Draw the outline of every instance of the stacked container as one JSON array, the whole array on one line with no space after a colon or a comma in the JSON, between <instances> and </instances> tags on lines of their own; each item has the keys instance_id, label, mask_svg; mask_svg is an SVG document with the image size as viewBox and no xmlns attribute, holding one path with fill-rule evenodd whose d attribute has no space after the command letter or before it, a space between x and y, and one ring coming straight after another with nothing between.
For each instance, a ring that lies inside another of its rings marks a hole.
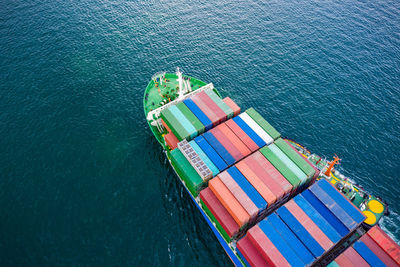
<instances>
[{"instance_id":1,"label":"stacked container","mask_svg":"<svg viewBox=\"0 0 400 267\"><path fill-rule=\"evenodd\" d=\"M336 264L338 266L358 266L356 267L365 266L400 266L400 248L379 226L375 225L364 235L349 248L339 255L331 264L332 266Z\"/></svg>"},{"instance_id":2,"label":"stacked container","mask_svg":"<svg viewBox=\"0 0 400 267\"><path fill-rule=\"evenodd\" d=\"M322 179L285 204L249 230L245 236L237 242L237 250L239 255L248 266L262 266L266 265L275 266L306 266L318 263L333 250L354 234L365 218L361 212L327 181Z\"/></svg>"}]
</instances>

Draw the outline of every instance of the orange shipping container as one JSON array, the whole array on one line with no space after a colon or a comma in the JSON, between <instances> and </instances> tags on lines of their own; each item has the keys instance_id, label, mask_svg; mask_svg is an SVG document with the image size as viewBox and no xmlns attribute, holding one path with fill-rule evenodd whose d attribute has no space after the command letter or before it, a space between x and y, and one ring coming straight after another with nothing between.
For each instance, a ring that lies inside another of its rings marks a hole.
<instances>
[{"instance_id":1,"label":"orange shipping container","mask_svg":"<svg viewBox=\"0 0 400 267\"><path fill-rule=\"evenodd\" d=\"M233 111L234 112L234 116L236 116L240 114L241 110L240 108L231 98L227 97L223 99L223 102L229 106Z\"/></svg>"},{"instance_id":2,"label":"orange shipping container","mask_svg":"<svg viewBox=\"0 0 400 267\"><path fill-rule=\"evenodd\" d=\"M253 152L259 149L259 146L252 140L250 136L247 135L239 125L237 125L235 121L231 119L226 122L226 124L230 129L233 133L234 132L237 137L248 147L251 152Z\"/></svg>"},{"instance_id":3,"label":"orange shipping container","mask_svg":"<svg viewBox=\"0 0 400 267\"><path fill-rule=\"evenodd\" d=\"M232 143L241 153L243 156L244 157L248 156L251 152L245 144L236 136L234 132L232 132L228 126L224 123L223 123L216 127L232 142Z\"/></svg>"},{"instance_id":4,"label":"orange shipping container","mask_svg":"<svg viewBox=\"0 0 400 267\"><path fill-rule=\"evenodd\" d=\"M218 176L214 177L209 183L209 187L222 204L228 211L241 228L244 225L250 220L250 216L240 204L232 194L223 183Z\"/></svg>"}]
</instances>

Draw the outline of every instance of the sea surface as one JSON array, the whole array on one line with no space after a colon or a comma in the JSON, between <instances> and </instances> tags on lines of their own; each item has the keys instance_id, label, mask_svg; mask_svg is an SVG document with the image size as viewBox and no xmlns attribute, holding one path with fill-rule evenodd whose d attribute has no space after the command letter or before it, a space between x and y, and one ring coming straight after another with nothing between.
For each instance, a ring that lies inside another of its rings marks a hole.
<instances>
[{"instance_id":1,"label":"sea surface","mask_svg":"<svg viewBox=\"0 0 400 267\"><path fill-rule=\"evenodd\" d=\"M186 74L214 84L224 96L230 96L243 108L255 107L285 136L293 138L313 151L329 158L336 154L343 159L339 169L371 192L384 198L390 205L391 215L384 220L382 226L399 243L400 235L400 2L396 0L332 0L202 1L160 0L138 1L4 0L0 5L0 266L226 266L231 263L174 174L146 123L142 105L143 92L152 75L159 71L173 72L179 66Z\"/></svg>"}]
</instances>

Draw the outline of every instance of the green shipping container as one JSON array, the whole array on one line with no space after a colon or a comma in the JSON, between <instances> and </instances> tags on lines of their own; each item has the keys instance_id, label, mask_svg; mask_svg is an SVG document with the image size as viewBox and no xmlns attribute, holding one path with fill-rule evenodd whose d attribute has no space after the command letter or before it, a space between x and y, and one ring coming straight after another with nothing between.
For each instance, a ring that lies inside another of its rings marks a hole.
<instances>
[{"instance_id":1,"label":"green shipping container","mask_svg":"<svg viewBox=\"0 0 400 267\"><path fill-rule=\"evenodd\" d=\"M183 102L178 102L180 103L176 104L177 107L184 115L194 127L196 129L197 133L197 135L204 133L205 129L205 127L200 121L191 111Z\"/></svg>"},{"instance_id":2,"label":"green shipping container","mask_svg":"<svg viewBox=\"0 0 400 267\"><path fill-rule=\"evenodd\" d=\"M206 93L218 106L218 107L222 109L227 116L228 119L232 118L234 116L234 112L218 95L213 91L215 90L207 90Z\"/></svg>"},{"instance_id":3,"label":"green shipping container","mask_svg":"<svg viewBox=\"0 0 400 267\"><path fill-rule=\"evenodd\" d=\"M180 177L185 183L189 190L195 198L198 195L204 184L202 179L196 171L182 153L178 148L177 148L170 152L171 160L172 164L176 171Z\"/></svg>"},{"instance_id":4,"label":"green shipping container","mask_svg":"<svg viewBox=\"0 0 400 267\"><path fill-rule=\"evenodd\" d=\"M302 181L298 178L296 176L285 164L285 163L280 160L266 145L265 147L261 148L260 151L264 156L286 179L287 180L292 184L293 188L298 188L298 187L301 182Z\"/></svg>"},{"instance_id":5,"label":"green shipping container","mask_svg":"<svg viewBox=\"0 0 400 267\"><path fill-rule=\"evenodd\" d=\"M308 178L310 178L315 174L315 170L306 162L307 161L295 151L281 138L280 138L275 141L275 143L292 161L306 174Z\"/></svg>"},{"instance_id":6,"label":"green shipping container","mask_svg":"<svg viewBox=\"0 0 400 267\"><path fill-rule=\"evenodd\" d=\"M169 109L163 109L165 110L161 111L160 116L167 125L178 139L180 141L190 136L190 135L175 117L171 112Z\"/></svg>"},{"instance_id":7,"label":"green shipping container","mask_svg":"<svg viewBox=\"0 0 400 267\"><path fill-rule=\"evenodd\" d=\"M279 138L281 136L279 132L264 119L254 108L250 108L246 110L246 112L253 120L257 122L258 125L262 128L275 140Z\"/></svg>"}]
</instances>

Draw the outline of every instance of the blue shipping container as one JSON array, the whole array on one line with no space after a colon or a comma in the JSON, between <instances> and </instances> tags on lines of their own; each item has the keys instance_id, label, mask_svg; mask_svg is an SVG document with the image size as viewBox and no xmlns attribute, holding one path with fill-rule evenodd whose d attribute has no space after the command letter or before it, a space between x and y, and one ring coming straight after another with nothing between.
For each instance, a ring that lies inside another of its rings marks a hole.
<instances>
[{"instance_id":1,"label":"blue shipping container","mask_svg":"<svg viewBox=\"0 0 400 267\"><path fill-rule=\"evenodd\" d=\"M309 189L325 206L329 208L336 217L347 227L350 231L355 229L357 227L357 223L352 219L340 205L336 202L316 183L317 184L312 185Z\"/></svg>"},{"instance_id":2,"label":"blue shipping container","mask_svg":"<svg viewBox=\"0 0 400 267\"><path fill-rule=\"evenodd\" d=\"M275 246L277 249L288 262L291 266L304 266L304 265L301 260L290 247L288 247L286 243L281 237L275 230L271 224L272 223L268 222L265 218L265 220L260 221L259 226L264 233L268 238Z\"/></svg>"},{"instance_id":3,"label":"blue shipping container","mask_svg":"<svg viewBox=\"0 0 400 267\"><path fill-rule=\"evenodd\" d=\"M266 145L265 141L261 139L262 138L258 136L255 131L250 128L239 116L237 116L233 118L234 122L253 140L260 148Z\"/></svg>"},{"instance_id":4,"label":"blue shipping container","mask_svg":"<svg viewBox=\"0 0 400 267\"><path fill-rule=\"evenodd\" d=\"M228 167L224 160L220 157L218 153L212 148L204 138L203 136L199 136L194 139L195 141L203 151L210 159L215 165L219 170L220 172L224 170Z\"/></svg>"},{"instance_id":5,"label":"blue shipping container","mask_svg":"<svg viewBox=\"0 0 400 267\"><path fill-rule=\"evenodd\" d=\"M301 197L302 196L307 200L309 204L311 204L326 221L334 228L341 237L341 238L345 236L349 233L349 231L345 225L323 204L312 192L307 189L301 193Z\"/></svg>"},{"instance_id":6,"label":"blue shipping container","mask_svg":"<svg viewBox=\"0 0 400 267\"><path fill-rule=\"evenodd\" d=\"M334 244L340 241L341 238L337 231L319 214L317 210L315 210L313 206L301 195L297 195L297 196L293 198L296 203L310 218L327 236Z\"/></svg>"},{"instance_id":7,"label":"blue shipping container","mask_svg":"<svg viewBox=\"0 0 400 267\"><path fill-rule=\"evenodd\" d=\"M287 224L292 231L302 242L316 258L322 256L325 251L324 250L319 244L303 226L297 220L285 206L281 206L276 212L282 220L283 221Z\"/></svg>"},{"instance_id":8,"label":"blue shipping container","mask_svg":"<svg viewBox=\"0 0 400 267\"><path fill-rule=\"evenodd\" d=\"M353 247L362 258L370 265L375 267L376 266L386 266L369 248L361 241L359 240L354 243Z\"/></svg>"},{"instance_id":9,"label":"blue shipping container","mask_svg":"<svg viewBox=\"0 0 400 267\"><path fill-rule=\"evenodd\" d=\"M298 256L303 262L306 266L312 263L315 259L313 255L311 253L286 225L275 213L273 213L268 216L268 220L275 229L286 242Z\"/></svg>"},{"instance_id":10,"label":"blue shipping container","mask_svg":"<svg viewBox=\"0 0 400 267\"><path fill-rule=\"evenodd\" d=\"M206 131L210 130L212 127L212 122L191 99L185 99L183 102L192 112L200 121L205 127Z\"/></svg>"},{"instance_id":11,"label":"blue shipping container","mask_svg":"<svg viewBox=\"0 0 400 267\"><path fill-rule=\"evenodd\" d=\"M235 166L230 167L227 171L229 174L242 189L250 199L257 207L259 209L265 209L268 205L268 204L264 199L258 192L242 174Z\"/></svg>"},{"instance_id":12,"label":"blue shipping container","mask_svg":"<svg viewBox=\"0 0 400 267\"><path fill-rule=\"evenodd\" d=\"M232 156L224 147L216 138L211 132L207 132L203 134L203 136L207 141L215 150L222 158L227 164L229 166L234 164L235 163L235 159Z\"/></svg>"}]
</instances>

